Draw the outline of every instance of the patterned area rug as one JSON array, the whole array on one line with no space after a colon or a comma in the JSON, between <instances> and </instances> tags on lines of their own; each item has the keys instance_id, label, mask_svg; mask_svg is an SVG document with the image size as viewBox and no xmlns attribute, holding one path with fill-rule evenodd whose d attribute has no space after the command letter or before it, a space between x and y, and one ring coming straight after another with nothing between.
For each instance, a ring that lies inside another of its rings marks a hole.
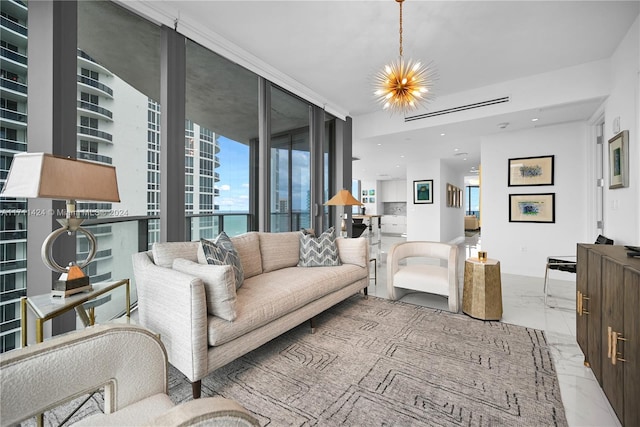
<instances>
[{"instance_id":1,"label":"patterned area rug","mask_svg":"<svg viewBox=\"0 0 640 427\"><path fill-rule=\"evenodd\" d=\"M254 413L262 425L286 426L303 425L338 426L346 425L357 426L390 425L540 426L567 425L551 353L542 331L496 322L484 322L465 316L374 297L354 296L317 317L315 334L310 334L308 324L304 324L213 373L203 380L203 394L224 396L235 400ZM171 397L190 397L190 386L177 379L183 375L173 371L176 382L171 384Z\"/></svg>"},{"instance_id":2,"label":"patterned area rug","mask_svg":"<svg viewBox=\"0 0 640 427\"><path fill-rule=\"evenodd\" d=\"M498 322L476 320L466 316L379 298L356 295L326 311L316 319L316 332L311 335L308 323L301 325L203 379L203 396L219 395L236 400L255 415L263 426L389 426L567 426L566 420L550 350L542 331ZM191 399L191 386L180 372L170 367L170 397L177 402ZM96 394L74 418L82 418L102 407L102 395ZM45 416L45 424L49 425L65 417L57 410Z\"/></svg>"}]
</instances>

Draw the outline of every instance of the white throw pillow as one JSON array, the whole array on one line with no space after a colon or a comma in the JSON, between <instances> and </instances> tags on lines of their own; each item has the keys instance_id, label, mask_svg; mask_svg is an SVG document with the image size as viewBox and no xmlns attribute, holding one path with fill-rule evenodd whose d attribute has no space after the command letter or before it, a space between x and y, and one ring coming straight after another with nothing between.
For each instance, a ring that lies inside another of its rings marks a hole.
<instances>
[{"instance_id":1,"label":"white throw pillow","mask_svg":"<svg viewBox=\"0 0 640 427\"><path fill-rule=\"evenodd\" d=\"M184 259L175 259L173 263L173 269L199 278L203 281L205 290L207 307L208 313L219 317L228 321L233 321L237 318L236 307L236 284L233 266L227 265L214 265L202 264Z\"/></svg>"}]
</instances>

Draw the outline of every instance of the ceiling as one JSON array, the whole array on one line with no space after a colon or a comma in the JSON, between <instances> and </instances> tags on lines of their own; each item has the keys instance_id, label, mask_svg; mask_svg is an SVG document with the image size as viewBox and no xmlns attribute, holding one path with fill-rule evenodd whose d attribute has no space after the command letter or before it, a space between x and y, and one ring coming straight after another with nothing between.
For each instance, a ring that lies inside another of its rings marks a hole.
<instances>
[{"instance_id":1,"label":"ceiling","mask_svg":"<svg viewBox=\"0 0 640 427\"><path fill-rule=\"evenodd\" d=\"M433 62L439 76L433 91L436 97L599 60L609 58L640 12L640 1L445 1L405 0L403 8L403 37L404 57ZM178 32L183 24L198 29L204 39L222 38L230 42L234 49L267 64L318 95L321 102L334 107L357 120L358 116L380 110L374 99L372 85L375 72L398 55L398 4L395 0L291 1L212 1L166 0L152 3L155 10L178 19ZM480 162L479 137L492 133L555 123L589 119L603 99L592 99L579 104L559 106L543 112L533 111L479 121L461 123L445 128L431 128L396 134L379 140L354 141L354 177L364 179L404 178L404 159L427 153L447 158L466 170ZM455 157L452 147L469 154ZM507 129L499 129L498 123L509 122ZM432 140L427 148L419 141ZM536 123L530 121L535 114L540 120Z\"/></svg>"}]
</instances>

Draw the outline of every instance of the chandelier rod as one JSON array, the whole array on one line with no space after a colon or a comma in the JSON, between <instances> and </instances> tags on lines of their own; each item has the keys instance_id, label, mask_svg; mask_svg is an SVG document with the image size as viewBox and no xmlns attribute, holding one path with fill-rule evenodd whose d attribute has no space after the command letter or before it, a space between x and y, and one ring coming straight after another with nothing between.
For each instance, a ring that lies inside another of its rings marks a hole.
<instances>
[{"instance_id":1,"label":"chandelier rod","mask_svg":"<svg viewBox=\"0 0 640 427\"><path fill-rule=\"evenodd\" d=\"M402 57L403 55L403 24L402 13L403 1L405 0L396 0L399 4L399 56Z\"/></svg>"}]
</instances>

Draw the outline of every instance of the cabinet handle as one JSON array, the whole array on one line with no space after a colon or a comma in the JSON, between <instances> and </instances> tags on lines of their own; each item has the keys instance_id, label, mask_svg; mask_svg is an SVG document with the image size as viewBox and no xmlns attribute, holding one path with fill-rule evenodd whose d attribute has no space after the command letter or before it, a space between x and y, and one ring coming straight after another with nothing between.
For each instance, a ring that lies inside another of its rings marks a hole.
<instances>
[{"instance_id":1,"label":"cabinet handle","mask_svg":"<svg viewBox=\"0 0 640 427\"><path fill-rule=\"evenodd\" d=\"M576 302L577 300L576 307L577 314L581 316L582 314L582 295L581 291L577 291L577 295Z\"/></svg>"},{"instance_id":2,"label":"cabinet handle","mask_svg":"<svg viewBox=\"0 0 640 427\"><path fill-rule=\"evenodd\" d=\"M612 355L612 327L609 326L607 330L607 349L608 351L607 358L611 359ZM616 363L611 362L614 364Z\"/></svg>"},{"instance_id":3,"label":"cabinet handle","mask_svg":"<svg viewBox=\"0 0 640 427\"><path fill-rule=\"evenodd\" d=\"M623 358L618 357L619 354L617 350L617 341L628 341L621 334L615 331L611 331L610 339L611 341L611 361L612 365L616 365L617 361L626 362L627 360ZM608 328L611 330L611 327Z\"/></svg>"},{"instance_id":4,"label":"cabinet handle","mask_svg":"<svg viewBox=\"0 0 640 427\"><path fill-rule=\"evenodd\" d=\"M627 341L627 339L623 337L621 333L617 333L613 332L616 334L615 341ZM617 361L623 362L627 362L627 360L623 358L622 358L618 356L622 354L618 352L617 354L616 352L616 357Z\"/></svg>"},{"instance_id":5,"label":"cabinet handle","mask_svg":"<svg viewBox=\"0 0 640 427\"><path fill-rule=\"evenodd\" d=\"M581 315L583 314L588 315L590 314L589 311L584 308L585 304L584 302L585 300L587 301L591 299L590 298L583 295L585 294L581 294L581 300L582 298L581 307Z\"/></svg>"}]
</instances>

